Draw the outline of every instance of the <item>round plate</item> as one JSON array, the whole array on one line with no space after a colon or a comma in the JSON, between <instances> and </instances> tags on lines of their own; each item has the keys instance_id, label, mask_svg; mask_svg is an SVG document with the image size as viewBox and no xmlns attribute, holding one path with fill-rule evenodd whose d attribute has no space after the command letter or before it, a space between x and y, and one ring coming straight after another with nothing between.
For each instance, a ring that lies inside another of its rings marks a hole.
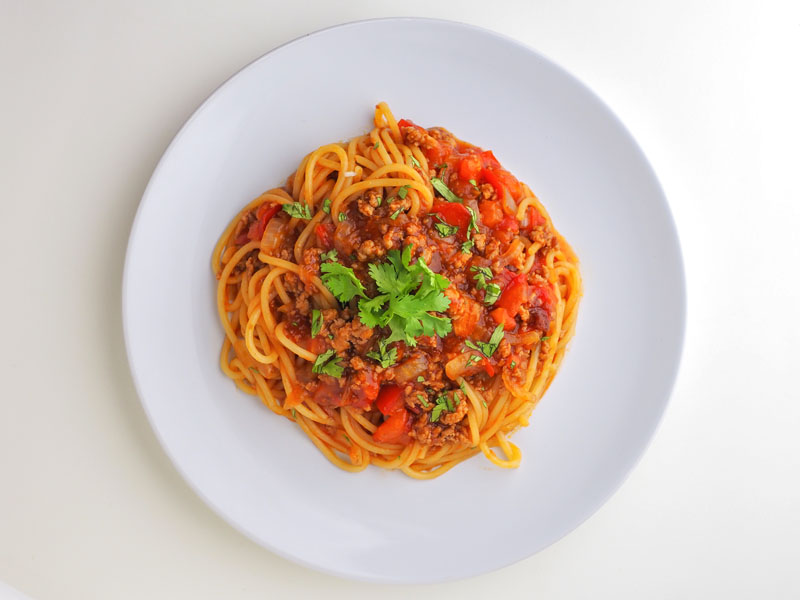
<instances>
[{"instance_id":1,"label":"round plate","mask_svg":"<svg viewBox=\"0 0 800 600\"><path fill-rule=\"evenodd\" d=\"M268 549L307 566L346 577L383 582L434 582L478 574L513 563L551 544L591 515L615 490L641 456L665 408L678 367L685 321L685 291L679 243L668 206L652 169L634 140L608 108L574 77L525 46L491 32L454 22L402 18L359 22L323 30L280 47L246 67L214 92L181 129L156 168L139 208L128 245L123 293L125 337L132 373L146 413L167 454L191 486L223 519ZM443 126L462 139L492 150L501 162L539 196L556 225L580 257L585 288L575 337L555 381L534 412L530 426L513 437L524 453L519 470L499 469L479 455L431 482L372 467L357 475L332 467L298 428L237 389L218 367L223 332L216 317L210 255L219 234L240 208L264 190L282 183L307 152L329 141L344 140L369 130L375 103L385 99L396 114L426 126Z\"/></svg>"}]
</instances>

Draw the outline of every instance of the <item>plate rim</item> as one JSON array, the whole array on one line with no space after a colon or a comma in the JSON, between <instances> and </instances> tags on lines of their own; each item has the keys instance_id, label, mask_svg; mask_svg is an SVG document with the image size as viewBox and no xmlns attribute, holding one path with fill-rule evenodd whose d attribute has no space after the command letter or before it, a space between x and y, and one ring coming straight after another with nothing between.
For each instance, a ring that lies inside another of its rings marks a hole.
<instances>
[{"instance_id":1,"label":"plate rim","mask_svg":"<svg viewBox=\"0 0 800 600\"><path fill-rule=\"evenodd\" d=\"M672 400L684 357L687 323L688 292L684 257L679 231L668 198L648 156L626 125L605 101L586 83L556 61L533 47L509 35L469 23L450 19L410 16L398 16L363 19L335 24L304 34L278 45L243 65L210 91L178 128L157 162L139 201L132 223L126 246L121 286L122 329L127 362L137 396L150 426L161 448L181 478L209 509L231 527L259 546L287 560L313 570L344 579L373 583L396 584L425 584L458 581L497 571L530 558L561 540L574 531L600 510L629 478L649 449L663 422L665 413ZM546 544L511 561L501 565L473 571L467 574L438 577L413 577L403 579L380 575L364 575L315 563L282 548L248 530L205 494L201 488L183 469L166 442L146 401L136 369L131 346L130 301L130 265L133 250L142 221L141 216L162 170L192 124L208 107L218 94L232 82L256 64L272 58L286 48L328 31L381 22L406 22L429 23L458 27L495 38L518 47L542 61L587 93L614 123L641 158L660 196L658 200L665 212L667 228L676 251L676 276L680 284L678 312L677 345L671 369L667 371L669 383L663 391L664 399L646 436L646 440L623 474L585 515Z\"/></svg>"}]
</instances>

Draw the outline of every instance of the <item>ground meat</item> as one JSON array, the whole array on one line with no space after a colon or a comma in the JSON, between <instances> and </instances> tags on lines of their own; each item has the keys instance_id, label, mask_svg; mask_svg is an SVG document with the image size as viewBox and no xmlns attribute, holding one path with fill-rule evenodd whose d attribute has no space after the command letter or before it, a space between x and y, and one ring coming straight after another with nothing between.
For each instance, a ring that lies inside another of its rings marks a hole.
<instances>
[{"instance_id":1,"label":"ground meat","mask_svg":"<svg viewBox=\"0 0 800 600\"><path fill-rule=\"evenodd\" d=\"M441 422L446 425L454 425L461 422L467 414L469 402L466 399L462 398L454 408L454 412L444 412L440 418Z\"/></svg>"},{"instance_id":2,"label":"ground meat","mask_svg":"<svg viewBox=\"0 0 800 600\"><path fill-rule=\"evenodd\" d=\"M532 241L539 244L543 247L551 245L552 240L553 241L554 237L552 232L544 226L537 226L532 229L529 236Z\"/></svg>"},{"instance_id":3,"label":"ground meat","mask_svg":"<svg viewBox=\"0 0 800 600\"><path fill-rule=\"evenodd\" d=\"M464 442L469 440L469 437L460 424L450 425L445 425L437 423L430 423L428 419L429 413L424 413L421 417L417 419L410 433L410 437L417 439L422 445L433 446L440 446L446 443L460 441ZM463 400L461 404L466 404Z\"/></svg>"},{"instance_id":4,"label":"ground meat","mask_svg":"<svg viewBox=\"0 0 800 600\"><path fill-rule=\"evenodd\" d=\"M374 214L375 208L379 207L382 201L380 193L374 189L369 189L357 202L359 212L365 216L371 216Z\"/></svg>"},{"instance_id":5,"label":"ground meat","mask_svg":"<svg viewBox=\"0 0 800 600\"><path fill-rule=\"evenodd\" d=\"M334 337L331 341L332 345L338 356L345 356L352 349L358 354L365 354L370 343L370 340L373 334L373 329L365 326L357 319L349 321L340 318L336 318L331 324L329 329Z\"/></svg>"},{"instance_id":6,"label":"ground meat","mask_svg":"<svg viewBox=\"0 0 800 600\"><path fill-rule=\"evenodd\" d=\"M359 261L366 262L376 262L376 259L383 257L386 251L386 248L380 244L372 240L366 240L357 248L356 253Z\"/></svg>"},{"instance_id":7,"label":"ground meat","mask_svg":"<svg viewBox=\"0 0 800 600\"><path fill-rule=\"evenodd\" d=\"M490 184L481 184L479 187L480 198L483 200L493 200L496 196L496 192L494 187Z\"/></svg>"},{"instance_id":8,"label":"ground meat","mask_svg":"<svg viewBox=\"0 0 800 600\"><path fill-rule=\"evenodd\" d=\"M475 233L472 237L475 247L478 251L482 252L485 250L487 237L485 233Z\"/></svg>"}]
</instances>

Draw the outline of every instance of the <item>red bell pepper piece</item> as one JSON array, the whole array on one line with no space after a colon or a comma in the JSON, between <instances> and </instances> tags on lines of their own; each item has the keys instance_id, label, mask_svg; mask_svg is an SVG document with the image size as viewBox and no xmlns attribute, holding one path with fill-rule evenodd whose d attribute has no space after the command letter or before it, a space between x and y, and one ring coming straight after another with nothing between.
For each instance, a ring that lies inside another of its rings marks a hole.
<instances>
[{"instance_id":1,"label":"red bell pepper piece","mask_svg":"<svg viewBox=\"0 0 800 600\"><path fill-rule=\"evenodd\" d=\"M504 308L508 314L514 317L518 314L520 307L529 300L531 291L526 279L526 274L520 273L510 280L508 284L503 291L495 306L498 308Z\"/></svg>"},{"instance_id":2,"label":"red bell pepper piece","mask_svg":"<svg viewBox=\"0 0 800 600\"><path fill-rule=\"evenodd\" d=\"M382 386L375 403L376 408L385 416L389 416L404 409L404 400L401 388L398 385L390 384Z\"/></svg>"},{"instance_id":3,"label":"red bell pepper piece","mask_svg":"<svg viewBox=\"0 0 800 600\"><path fill-rule=\"evenodd\" d=\"M404 443L408 441L408 434L411 430L412 420L411 414L407 410L403 409L388 417L376 430L373 434L373 438L376 442L387 443Z\"/></svg>"}]
</instances>

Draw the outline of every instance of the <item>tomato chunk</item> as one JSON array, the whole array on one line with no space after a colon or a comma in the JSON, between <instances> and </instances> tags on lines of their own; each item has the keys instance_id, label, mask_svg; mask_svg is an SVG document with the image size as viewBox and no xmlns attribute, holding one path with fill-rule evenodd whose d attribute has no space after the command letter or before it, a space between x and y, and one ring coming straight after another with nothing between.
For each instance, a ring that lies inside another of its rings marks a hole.
<instances>
[{"instance_id":1,"label":"tomato chunk","mask_svg":"<svg viewBox=\"0 0 800 600\"><path fill-rule=\"evenodd\" d=\"M514 329L516 325L516 322L514 317L508 314L508 311L502 306L491 311L490 315L498 325L503 324L504 326L504 331L510 331Z\"/></svg>"},{"instance_id":2,"label":"tomato chunk","mask_svg":"<svg viewBox=\"0 0 800 600\"><path fill-rule=\"evenodd\" d=\"M521 306L529 300L530 296L530 288L526 280L526 274L520 273L511 280L503 291L500 297L496 303L496 308L503 308L513 317L517 315Z\"/></svg>"},{"instance_id":3,"label":"tomato chunk","mask_svg":"<svg viewBox=\"0 0 800 600\"><path fill-rule=\"evenodd\" d=\"M502 221L504 214L499 202L494 200L487 200L479 203L479 211L480 211L483 224L491 228L496 226Z\"/></svg>"},{"instance_id":4,"label":"tomato chunk","mask_svg":"<svg viewBox=\"0 0 800 600\"><path fill-rule=\"evenodd\" d=\"M471 216L465 205L455 202L445 202L435 201L432 208L432 212L438 214L449 225L459 227L458 235L462 237L466 235L467 229L471 220Z\"/></svg>"},{"instance_id":5,"label":"tomato chunk","mask_svg":"<svg viewBox=\"0 0 800 600\"><path fill-rule=\"evenodd\" d=\"M501 220L495 227L498 231L508 231L512 233L517 233L519 230L519 223L515 217L510 215L505 215Z\"/></svg>"},{"instance_id":6,"label":"tomato chunk","mask_svg":"<svg viewBox=\"0 0 800 600\"><path fill-rule=\"evenodd\" d=\"M404 400L401 389L398 385L391 384L382 386L375 403L376 408L385 416L389 416L399 411L404 409Z\"/></svg>"},{"instance_id":7,"label":"tomato chunk","mask_svg":"<svg viewBox=\"0 0 800 600\"><path fill-rule=\"evenodd\" d=\"M329 249L334 245L332 239L334 226L330 223L327 224L318 224L314 229L317 239L324 248Z\"/></svg>"},{"instance_id":8,"label":"tomato chunk","mask_svg":"<svg viewBox=\"0 0 800 600\"><path fill-rule=\"evenodd\" d=\"M281 205L268 204L266 203L258 207L256 214L256 219L249 227L246 232L241 232L234 240L234 244L241 245L249 241L260 241L266 228L267 224L272 217L280 211Z\"/></svg>"},{"instance_id":9,"label":"tomato chunk","mask_svg":"<svg viewBox=\"0 0 800 600\"><path fill-rule=\"evenodd\" d=\"M376 430L373 434L373 438L376 442L387 443L406 443L408 440L408 434L411 430L412 418L410 413L407 410L403 409L388 417Z\"/></svg>"},{"instance_id":10,"label":"tomato chunk","mask_svg":"<svg viewBox=\"0 0 800 600\"><path fill-rule=\"evenodd\" d=\"M469 154L462 158L459 165L459 176L463 181L476 180L479 176L482 168L481 159L477 154Z\"/></svg>"}]
</instances>

